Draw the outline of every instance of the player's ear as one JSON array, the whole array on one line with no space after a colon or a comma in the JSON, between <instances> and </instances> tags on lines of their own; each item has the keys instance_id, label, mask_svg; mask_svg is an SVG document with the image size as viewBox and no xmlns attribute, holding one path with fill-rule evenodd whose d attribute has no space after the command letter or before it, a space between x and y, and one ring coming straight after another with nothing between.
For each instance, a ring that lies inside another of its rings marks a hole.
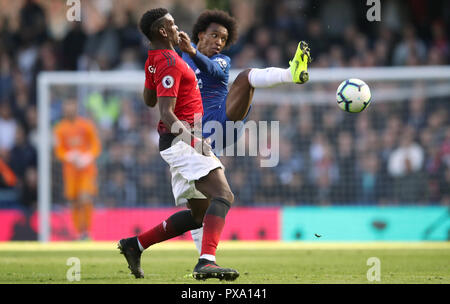
<instances>
[{"instance_id":1,"label":"player's ear","mask_svg":"<svg viewBox=\"0 0 450 304\"><path fill-rule=\"evenodd\" d=\"M199 33L198 34L198 40L200 41L204 38L205 34L205 32L201 32Z\"/></svg>"},{"instance_id":2,"label":"player's ear","mask_svg":"<svg viewBox=\"0 0 450 304\"><path fill-rule=\"evenodd\" d=\"M167 32L164 27L160 27L158 31L160 35L164 38L167 38L168 36Z\"/></svg>"}]
</instances>

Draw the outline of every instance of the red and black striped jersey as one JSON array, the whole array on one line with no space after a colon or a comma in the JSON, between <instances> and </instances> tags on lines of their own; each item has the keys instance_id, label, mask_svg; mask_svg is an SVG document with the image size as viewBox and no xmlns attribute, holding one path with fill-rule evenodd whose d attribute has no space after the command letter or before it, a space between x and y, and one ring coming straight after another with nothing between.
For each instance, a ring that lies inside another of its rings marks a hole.
<instances>
[{"instance_id":1,"label":"red and black striped jersey","mask_svg":"<svg viewBox=\"0 0 450 304\"><path fill-rule=\"evenodd\" d=\"M201 96L196 77L194 72L184 60L173 50L149 50L145 68L145 88L152 90L156 90L157 97L176 97L176 103L174 113L179 120L189 123L192 126L194 122L194 114L200 114L200 119L203 115L203 108ZM159 134L169 132L168 128L160 121L158 127Z\"/></svg>"}]
</instances>

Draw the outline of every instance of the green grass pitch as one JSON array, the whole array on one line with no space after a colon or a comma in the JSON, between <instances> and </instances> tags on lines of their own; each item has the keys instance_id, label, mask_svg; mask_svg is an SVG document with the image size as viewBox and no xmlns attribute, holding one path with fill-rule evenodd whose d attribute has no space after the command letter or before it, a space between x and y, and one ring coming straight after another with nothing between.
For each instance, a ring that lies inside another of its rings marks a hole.
<instances>
[{"instance_id":1,"label":"green grass pitch","mask_svg":"<svg viewBox=\"0 0 450 304\"><path fill-rule=\"evenodd\" d=\"M249 242L228 241L220 243L217 255L219 265L236 268L242 275L234 282L219 282L225 284L242 283L240 284L289 284L368 283L372 284L395 283L450 283L450 242L410 243L333 243L319 242L315 243ZM176 283L180 284L189 283L219 283L218 280L197 281L189 276L196 262L198 255L192 242L184 241L175 241L155 245L142 255L142 264L146 278L137 280L129 274L125 259L116 248L116 244L111 242L67 242L43 244L27 242L0 243L0 283L35 283L39 284L66 283L72 284L107 283L125 284L142 283ZM71 266L66 264L69 257L75 257L80 260L81 280L72 282L67 280L66 274ZM367 273L371 265L367 265L367 260L371 257L377 257L380 261L380 281L368 282Z\"/></svg>"}]
</instances>

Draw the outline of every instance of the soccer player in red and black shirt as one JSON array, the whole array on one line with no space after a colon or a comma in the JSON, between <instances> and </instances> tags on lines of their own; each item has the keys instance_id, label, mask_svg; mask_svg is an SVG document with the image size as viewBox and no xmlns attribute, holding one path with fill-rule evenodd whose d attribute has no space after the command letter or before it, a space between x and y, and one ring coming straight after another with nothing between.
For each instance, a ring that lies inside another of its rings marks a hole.
<instances>
[{"instance_id":1,"label":"soccer player in red and black shirt","mask_svg":"<svg viewBox=\"0 0 450 304\"><path fill-rule=\"evenodd\" d=\"M158 8L146 12L140 20L140 29L150 41L153 49L149 51L145 68L146 78L144 92L144 102L150 106L159 105L161 121L158 126L160 137L159 148L161 156L169 165L172 176L172 188L177 205L187 204L189 209L177 212L158 225L140 235L120 240L117 246L126 258L129 268L136 278L142 278L144 274L140 264L141 252L152 245L180 235L186 232L204 226L201 255L193 273L194 278L199 279L215 278L233 280L240 276L236 270L218 266L215 262L215 253L225 221L226 216L235 198L226 179L223 166L219 160L212 152L209 143L191 131L196 113L200 120L203 113L202 101L195 74L174 50L180 41L179 32L173 18L166 9Z\"/></svg>"}]
</instances>

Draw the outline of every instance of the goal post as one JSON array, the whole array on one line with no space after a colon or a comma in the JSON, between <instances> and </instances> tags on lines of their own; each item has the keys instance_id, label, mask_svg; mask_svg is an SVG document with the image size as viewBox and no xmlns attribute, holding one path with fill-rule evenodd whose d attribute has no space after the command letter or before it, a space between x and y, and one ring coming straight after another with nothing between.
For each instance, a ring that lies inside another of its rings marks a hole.
<instances>
[{"instance_id":1,"label":"goal post","mask_svg":"<svg viewBox=\"0 0 450 304\"><path fill-rule=\"evenodd\" d=\"M116 87L125 86L132 88L139 86L144 82L144 77L143 73L135 72L41 72L38 76L37 82L38 98L38 173L39 180L38 185L38 225L39 229L38 236L38 240L42 242L48 242L50 238L51 184L51 151L53 142L50 121L50 102L51 94L50 87L53 85L70 85L93 86L98 85Z\"/></svg>"},{"instance_id":2,"label":"goal post","mask_svg":"<svg viewBox=\"0 0 450 304\"><path fill-rule=\"evenodd\" d=\"M288 104L292 105L305 104L335 104L335 90L340 82L349 78L359 78L363 80L370 86L372 94L372 104L367 111L374 107L377 103L402 101L413 97L417 92L413 88L419 82L420 93L425 97L432 98L450 97L450 67L444 66L428 66L424 67L388 67L366 68L313 68L309 69L310 78L308 84L300 86L289 85L266 89L255 89L255 107L258 107L258 103L271 105ZM120 90L129 91L141 94L144 86L144 73L140 71L120 71L90 72L77 71L73 72L41 72L38 76L37 86L38 94L38 217L38 238L40 242L48 242L51 238L51 232L52 188L56 178L52 174L52 145L51 114L52 88L56 86L72 86L78 88L112 88L116 91ZM240 71L232 69L230 76L231 84Z\"/></svg>"}]
</instances>

